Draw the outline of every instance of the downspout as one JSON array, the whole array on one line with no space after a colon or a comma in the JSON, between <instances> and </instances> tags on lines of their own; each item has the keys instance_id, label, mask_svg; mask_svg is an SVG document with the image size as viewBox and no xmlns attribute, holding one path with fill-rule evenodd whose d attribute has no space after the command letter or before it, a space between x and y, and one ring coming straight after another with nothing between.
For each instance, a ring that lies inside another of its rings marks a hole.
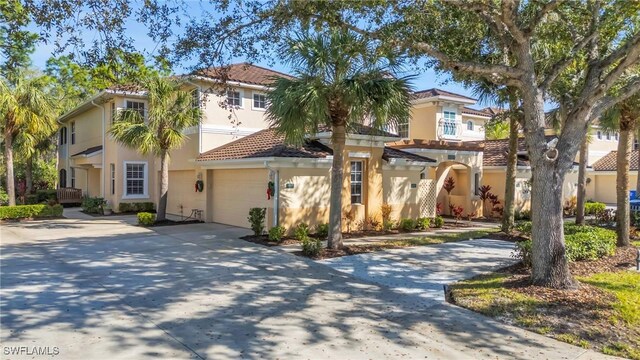
<instances>
[{"instance_id":1,"label":"downspout","mask_svg":"<svg viewBox=\"0 0 640 360\"><path fill-rule=\"evenodd\" d=\"M198 155L202 153L202 122L201 120L198 124L198 140L199 144L198 151ZM202 93L202 87L199 85L188 80L185 80L185 82L194 86L198 89L198 100L200 100L200 97Z\"/></svg>"},{"instance_id":2,"label":"downspout","mask_svg":"<svg viewBox=\"0 0 640 360\"><path fill-rule=\"evenodd\" d=\"M265 163L265 167L269 170L273 172L274 172L275 176L274 177L274 194L273 198L274 204L273 206L274 210L274 215L273 226L276 227L279 225L279 170L274 169L270 167L268 162L266 160Z\"/></svg>"},{"instance_id":3,"label":"downspout","mask_svg":"<svg viewBox=\"0 0 640 360\"><path fill-rule=\"evenodd\" d=\"M105 146L105 140L106 136L105 131L105 124L106 120L105 109L103 105L97 105L93 99L90 103L102 110L102 140L101 171L100 187L101 191L101 197L104 198L105 194L104 188L105 180L104 182L105 172L105 155L106 151ZM87 187L89 185L87 180ZM88 175L88 170L87 173Z\"/></svg>"}]
</instances>

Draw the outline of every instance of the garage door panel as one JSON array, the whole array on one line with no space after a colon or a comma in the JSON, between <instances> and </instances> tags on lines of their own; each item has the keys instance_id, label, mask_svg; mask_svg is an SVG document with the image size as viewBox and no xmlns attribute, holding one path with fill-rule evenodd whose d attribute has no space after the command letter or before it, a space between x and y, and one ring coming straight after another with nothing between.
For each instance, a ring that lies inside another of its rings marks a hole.
<instances>
[{"instance_id":1,"label":"garage door panel","mask_svg":"<svg viewBox=\"0 0 640 360\"><path fill-rule=\"evenodd\" d=\"M237 170L213 170L213 191L212 197L213 221L219 223L232 225L246 228L250 227L247 220L249 209L253 207L271 207L271 201L266 199L266 192L268 181L268 171L263 169L241 169Z\"/></svg>"}]
</instances>

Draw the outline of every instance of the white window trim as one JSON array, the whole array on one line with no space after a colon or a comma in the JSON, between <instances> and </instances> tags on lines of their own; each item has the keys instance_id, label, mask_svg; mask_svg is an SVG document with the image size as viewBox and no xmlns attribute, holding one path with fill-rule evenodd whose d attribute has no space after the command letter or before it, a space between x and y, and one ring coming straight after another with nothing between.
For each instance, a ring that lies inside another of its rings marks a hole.
<instances>
[{"instance_id":1,"label":"white window trim","mask_svg":"<svg viewBox=\"0 0 640 360\"><path fill-rule=\"evenodd\" d=\"M473 121L469 120L467 120L466 125L466 130L469 131L475 131L475 123ZM471 125L471 129L469 129L469 125Z\"/></svg>"},{"instance_id":2,"label":"white window trim","mask_svg":"<svg viewBox=\"0 0 640 360\"><path fill-rule=\"evenodd\" d=\"M71 188L77 188L75 187L76 183L76 172L74 167L71 167L70 170L70 175L69 173L70 180L69 185L70 183Z\"/></svg>"},{"instance_id":3,"label":"white window trim","mask_svg":"<svg viewBox=\"0 0 640 360\"><path fill-rule=\"evenodd\" d=\"M349 164L350 164L350 170L349 177L350 183L349 187L350 193L350 203L353 204L359 205L363 204L364 200L364 173L365 175L364 161L358 160L351 160ZM360 194L356 195L360 197L360 202L352 202L351 199L354 196L351 192L351 187L353 183L353 180L351 179L352 173L351 168L353 163L360 163L360 175L361 179L359 182L355 182L359 184L360 184Z\"/></svg>"},{"instance_id":4,"label":"white window trim","mask_svg":"<svg viewBox=\"0 0 640 360\"><path fill-rule=\"evenodd\" d=\"M409 139L410 137L410 122L409 118L406 122L397 124L397 128L396 131L398 135L402 139ZM399 127L401 126L406 126L406 137L403 137L401 133L400 135L400 131Z\"/></svg>"},{"instance_id":5,"label":"white window trim","mask_svg":"<svg viewBox=\"0 0 640 360\"><path fill-rule=\"evenodd\" d=\"M114 163L110 163L110 195L115 195L116 191L116 174L115 165Z\"/></svg>"},{"instance_id":6,"label":"white window trim","mask_svg":"<svg viewBox=\"0 0 640 360\"><path fill-rule=\"evenodd\" d=\"M254 95L261 95L265 96L265 105L267 101L266 98L266 93L257 91L252 91L251 100L251 106L252 110L259 111L266 111L266 107L264 108L255 107L254 104L255 104Z\"/></svg>"},{"instance_id":7,"label":"white window trim","mask_svg":"<svg viewBox=\"0 0 640 360\"><path fill-rule=\"evenodd\" d=\"M144 114L143 116L145 123L147 120L149 108L148 110L148 102L145 100L141 99L129 98L125 98L124 101L122 110L123 109L128 109L127 104L128 106L128 102L144 103ZM116 107L116 111L117 111L121 108Z\"/></svg>"},{"instance_id":8,"label":"white window trim","mask_svg":"<svg viewBox=\"0 0 640 360\"><path fill-rule=\"evenodd\" d=\"M148 161L124 161L123 164L123 176L122 174L123 184L122 199L149 199L148 190L149 186L148 177ZM127 178L126 179L127 173L127 164L141 164L145 165L144 168L144 184L143 189L144 193L140 195L126 195L127 188L126 184Z\"/></svg>"},{"instance_id":9,"label":"white window trim","mask_svg":"<svg viewBox=\"0 0 640 360\"><path fill-rule=\"evenodd\" d=\"M71 141L71 145L74 145L76 142L75 133L76 126L75 121L72 121L70 124L70 130L71 136L70 134Z\"/></svg>"},{"instance_id":10,"label":"white window trim","mask_svg":"<svg viewBox=\"0 0 640 360\"><path fill-rule=\"evenodd\" d=\"M227 101L227 105L230 106L232 106L239 109L244 109L244 91L241 89L229 89L225 95L225 101ZM232 105L228 103L228 92L237 92L239 93L240 105ZM252 103L253 102L253 98L251 98Z\"/></svg>"}]
</instances>

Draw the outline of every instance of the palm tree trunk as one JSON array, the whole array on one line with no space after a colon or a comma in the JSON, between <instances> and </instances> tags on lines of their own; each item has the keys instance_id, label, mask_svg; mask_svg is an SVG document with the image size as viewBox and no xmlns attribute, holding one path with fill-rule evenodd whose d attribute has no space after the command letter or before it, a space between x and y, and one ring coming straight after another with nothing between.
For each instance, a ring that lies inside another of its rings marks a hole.
<instances>
[{"instance_id":1,"label":"palm tree trunk","mask_svg":"<svg viewBox=\"0 0 640 360\"><path fill-rule=\"evenodd\" d=\"M328 248L334 249L338 249L342 248L342 198L344 174L344 150L346 142L346 130L344 125L333 125L332 130L333 156L331 174L330 210L328 244Z\"/></svg>"},{"instance_id":2,"label":"palm tree trunk","mask_svg":"<svg viewBox=\"0 0 640 360\"><path fill-rule=\"evenodd\" d=\"M508 234L510 234L514 226L515 218L515 194L516 172L517 162L518 140L518 122L514 114L509 119L510 124L509 139L509 150L507 162L505 192L505 200L503 217L502 222L502 231ZM517 105L513 103L511 105L514 110Z\"/></svg>"},{"instance_id":3,"label":"palm tree trunk","mask_svg":"<svg viewBox=\"0 0 640 360\"><path fill-rule=\"evenodd\" d=\"M7 170L6 181L7 191L9 199L9 206L15 206L16 204L15 184L14 177L13 147L12 140L13 142L13 137L10 130L8 128L5 132L5 158Z\"/></svg>"},{"instance_id":4,"label":"palm tree trunk","mask_svg":"<svg viewBox=\"0 0 640 360\"><path fill-rule=\"evenodd\" d=\"M166 220L166 214L168 191L169 176L168 167L169 157L167 152L163 151L161 155L161 171L160 190L156 221L161 221Z\"/></svg>"},{"instance_id":5,"label":"palm tree trunk","mask_svg":"<svg viewBox=\"0 0 640 360\"><path fill-rule=\"evenodd\" d=\"M33 157L36 155L32 155L27 157L25 165L25 171L26 189L25 193L28 194L32 194L33 192Z\"/></svg>"},{"instance_id":6,"label":"palm tree trunk","mask_svg":"<svg viewBox=\"0 0 640 360\"><path fill-rule=\"evenodd\" d=\"M579 159L578 179L577 190L577 198L576 219L575 223L579 225L584 225L584 216L586 196L586 169L588 161L588 136L586 136L582 143L580 148Z\"/></svg>"},{"instance_id":7,"label":"palm tree trunk","mask_svg":"<svg viewBox=\"0 0 640 360\"><path fill-rule=\"evenodd\" d=\"M616 218L617 246L630 246L630 241L629 235L630 219L629 186L630 150L631 146L630 141L630 130L628 124L629 120L625 119L620 119L620 134L617 153L617 178L616 182L617 202Z\"/></svg>"}]
</instances>

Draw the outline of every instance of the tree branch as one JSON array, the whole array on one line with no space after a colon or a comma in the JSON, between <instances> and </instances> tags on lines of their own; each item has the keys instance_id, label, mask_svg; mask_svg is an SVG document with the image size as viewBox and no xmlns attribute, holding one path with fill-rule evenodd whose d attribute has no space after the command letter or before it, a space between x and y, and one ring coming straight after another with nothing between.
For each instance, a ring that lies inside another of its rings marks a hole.
<instances>
[{"instance_id":1,"label":"tree branch","mask_svg":"<svg viewBox=\"0 0 640 360\"><path fill-rule=\"evenodd\" d=\"M518 16L517 10L519 6L512 0L502 0L501 10L501 22L505 25L511 36L518 44L524 44L527 40L527 38L521 29L516 24Z\"/></svg>"},{"instance_id":2,"label":"tree branch","mask_svg":"<svg viewBox=\"0 0 640 360\"><path fill-rule=\"evenodd\" d=\"M529 24L523 31L526 36L530 36L534 34L536 29L539 24L544 18L545 16L554 11L561 4L557 0L553 0L543 5L541 9L537 11L535 16Z\"/></svg>"},{"instance_id":3,"label":"tree branch","mask_svg":"<svg viewBox=\"0 0 640 360\"><path fill-rule=\"evenodd\" d=\"M624 57L634 48L640 46L640 31L638 31L630 38L627 41L623 46L621 46L610 54L604 59L600 63L601 67L604 69L611 65L615 63L619 60Z\"/></svg>"},{"instance_id":4,"label":"tree branch","mask_svg":"<svg viewBox=\"0 0 640 360\"><path fill-rule=\"evenodd\" d=\"M625 100L631 97L640 92L640 76L635 76L635 80L632 80L619 90L618 93L621 95L615 96L606 96L600 99L595 105L591 115L591 121L601 116L606 110L610 108L616 104Z\"/></svg>"}]
</instances>

